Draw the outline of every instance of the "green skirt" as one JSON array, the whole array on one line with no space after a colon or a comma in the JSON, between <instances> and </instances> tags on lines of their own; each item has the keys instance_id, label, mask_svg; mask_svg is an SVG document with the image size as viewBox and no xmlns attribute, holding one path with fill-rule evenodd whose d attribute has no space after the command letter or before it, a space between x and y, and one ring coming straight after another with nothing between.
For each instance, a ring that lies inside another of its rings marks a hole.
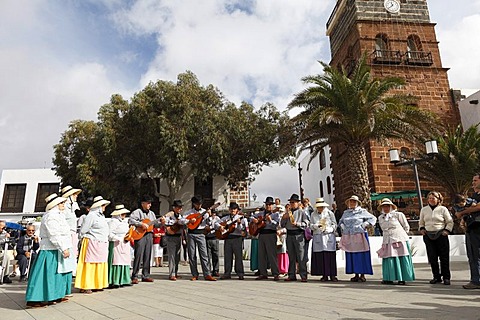
<instances>
[{"instance_id":1,"label":"green skirt","mask_svg":"<svg viewBox=\"0 0 480 320\"><path fill-rule=\"evenodd\" d=\"M251 241L250 263L250 270L253 271L258 270L258 238L252 238Z\"/></svg>"},{"instance_id":2,"label":"green skirt","mask_svg":"<svg viewBox=\"0 0 480 320\"><path fill-rule=\"evenodd\" d=\"M131 283L130 270L130 266L126 265L113 265L113 252L114 242L110 240L109 244L108 263L108 275L109 285L113 285L117 286L124 285L130 285Z\"/></svg>"},{"instance_id":3,"label":"green skirt","mask_svg":"<svg viewBox=\"0 0 480 320\"><path fill-rule=\"evenodd\" d=\"M382 259L382 274L383 280L388 281L414 281L415 279L414 269L412 261L411 254L407 255L409 256L391 257ZM409 252L411 252L410 247L408 242L406 242L407 247Z\"/></svg>"},{"instance_id":4,"label":"green skirt","mask_svg":"<svg viewBox=\"0 0 480 320\"><path fill-rule=\"evenodd\" d=\"M71 293L72 281L72 273L58 273L58 250L40 250L38 255L33 264L29 273L29 277L28 282L25 299L28 302L47 302L60 299Z\"/></svg>"}]
</instances>

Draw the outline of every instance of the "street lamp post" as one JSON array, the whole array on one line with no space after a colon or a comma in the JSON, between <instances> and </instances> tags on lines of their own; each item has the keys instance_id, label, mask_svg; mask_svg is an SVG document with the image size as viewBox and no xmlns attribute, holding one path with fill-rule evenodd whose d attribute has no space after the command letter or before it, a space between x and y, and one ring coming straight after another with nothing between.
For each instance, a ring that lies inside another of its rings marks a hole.
<instances>
[{"instance_id":1,"label":"street lamp post","mask_svg":"<svg viewBox=\"0 0 480 320\"><path fill-rule=\"evenodd\" d=\"M417 195L419 202L419 209L421 210L423 206L422 196L421 191L418 173L417 164L419 162L428 161L434 158L436 154L438 154L437 142L434 139L429 141L425 142L426 151L427 155L422 158L417 158L413 157L411 158L407 158L399 154L398 149L390 149L389 152L390 162L396 166L400 166L411 165L413 169L414 179Z\"/></svg>"}]
</instances>

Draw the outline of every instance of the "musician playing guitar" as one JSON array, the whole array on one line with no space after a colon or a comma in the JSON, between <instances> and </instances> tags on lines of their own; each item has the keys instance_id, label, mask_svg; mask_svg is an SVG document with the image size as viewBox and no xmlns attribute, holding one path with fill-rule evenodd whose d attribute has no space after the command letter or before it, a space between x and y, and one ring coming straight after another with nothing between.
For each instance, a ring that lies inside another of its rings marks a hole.
<instances>
[{"instance_id":1,"label":"musician playing guitar","mask_svg":"<svg viewBox=\"0 0 480 320\"><path fill-rule=\"evenodd\" d=\"M134 260L131 279L132 279L132 284L138 284L138 273L140 268L140 264L143 263L142 270L142 282L151 282L155 281L150 276L150 265L153 242L153 234L152 232L153 226L160 227L161 223L157 220L154 212L150 210L152 199L150 196L146 195L140 199L141 204L139 208L132 212L129 218L129 224L134 226L137 228L142 228L147 230L142 238L134 241ZM152 222L154 222L149 224L144 222L147 219Z\"/></svg>"},{"instance_id":2,"label":"musician playing guitar","mask_svg":"<svg viewBox=\"0 0 480 320\"><path fill-rule=\"evenodd\" d=\"M211 272L213 277L219 277L219 240L215 234L215 223L220 220L214 209L209 211L209 218L207 219L206 234L205 236L206 240L207 249L208 257L211 268Z\"/></svg>"},{"instance_id":3,"label":"musician playing guitar","mask_svg":"<svg viewBox=\"0 0 480 320\"><path fill-rule=\"evenodd\" d=\"M168 213L164 216L159 219L161 223L166 226L167 231L165 236L166 238L166 246L168 254L169 278L170 280L175 281L179 278L182 278L178 274L178 268L180 260L181 247L182 241L181 236L186 220L182 217L181 213L183 206L181 200L174 200L173 203L172 211Z\"/></svg>"},{"instance_id":4,"label":"musician playing guitar","mask_svg":"<svg viewBox=\"0 0 480 320\"><path fill-rule=\"evenodd\" d=\"M245 235L247 227L247 221L242 214L239 214L239 205L235 202L231 202L229 206L230 214L215 223L215 229L223 231L226 227L232 223L236 225L234 231L230 233L224 242L224 273L220 279L224 280L231 279L231 275L233 262L233 258L235 257L235 271L240 281L244 279L244 271L242 250L243 244L243 236Z\"/></svg>"},{"instance_id":5,"label":"musician playing guitar","mask_svg":"<svg viewBox=\"0 0 480 320\"><path fill-rule=\"evenodd\" d=\"M209 216L207 210L203 209L202 206L203 201L201 196L195 196L191 198L192 205L192 209L188 210L184 215L186 224L188 228L187 239L187 248L189 259L189 263L192 276L191 280L193 281L198 280L199 274L197 266L197 257L196 253L198 247L199 256L202 268L204 279L208 281L217 281L211 274L210 267L206 245L205 230ZM192 225L194 226L198 224L196 228L192 229Z\"/></svg>"},{"instance_id":6,"label":"musician playing guitar","mask_svg":"<svg viewBox=\"0 0 480 320\"><path fill-rule=\"evenodd\" d=\"M258 280L268 279L267 269L267 265L270 265L274 281L279 281L279 272L277 254L277 239L276 232L280 223L280 217L278 212L274 212L274 198L269 196L266 199L264 203L265 207L264 211L261 211L253 216L252 221L254 223L262 222L263 226L259 231L258 257L259 261L259 269L260 275L255 279Z\"/></svg>"}]
</instances>

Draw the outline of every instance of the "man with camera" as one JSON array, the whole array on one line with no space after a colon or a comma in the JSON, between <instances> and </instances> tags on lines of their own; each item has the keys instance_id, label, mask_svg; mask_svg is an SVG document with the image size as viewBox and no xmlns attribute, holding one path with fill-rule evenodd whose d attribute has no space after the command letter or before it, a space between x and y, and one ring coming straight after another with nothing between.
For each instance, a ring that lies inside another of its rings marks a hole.
<instances>
[{"instance_id":1,"label":"man with camera","mask_svg":"<svg viewBox=\"0 0 480 320\"><path fill-rule=\"evenodd\" d=\"M39 238L35 234L35 227L31 224L27 226L25 235L19 237L16 246L16 253L17 251L16 259L19 267L20 273L20 282L27 281L27 267L31 266L36 256L36 252L39 247Z\"/></svg>"}]
</instances>

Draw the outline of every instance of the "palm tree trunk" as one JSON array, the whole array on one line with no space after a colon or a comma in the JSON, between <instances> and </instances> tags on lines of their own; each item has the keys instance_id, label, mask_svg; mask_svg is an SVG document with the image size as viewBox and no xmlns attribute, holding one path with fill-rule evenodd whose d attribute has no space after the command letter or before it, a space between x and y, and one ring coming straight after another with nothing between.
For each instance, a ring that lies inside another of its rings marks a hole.
<instances>
[{"instance_id":1,"label":"palm tree trunk","mask_svg":"<svg viewBox=\"0 0 480 320\"><path fill-rule=\"evenodd\" d=\"M353 193L358 196L361 200L365 208L370 212L372 208L370 197L369 182L368 175L367 160L365 148L361 145L356 144L354 145L349 145L347 148L347 152L350 171L351 176L352 180L352 185Z\"/></svg>"}]
</instances>

